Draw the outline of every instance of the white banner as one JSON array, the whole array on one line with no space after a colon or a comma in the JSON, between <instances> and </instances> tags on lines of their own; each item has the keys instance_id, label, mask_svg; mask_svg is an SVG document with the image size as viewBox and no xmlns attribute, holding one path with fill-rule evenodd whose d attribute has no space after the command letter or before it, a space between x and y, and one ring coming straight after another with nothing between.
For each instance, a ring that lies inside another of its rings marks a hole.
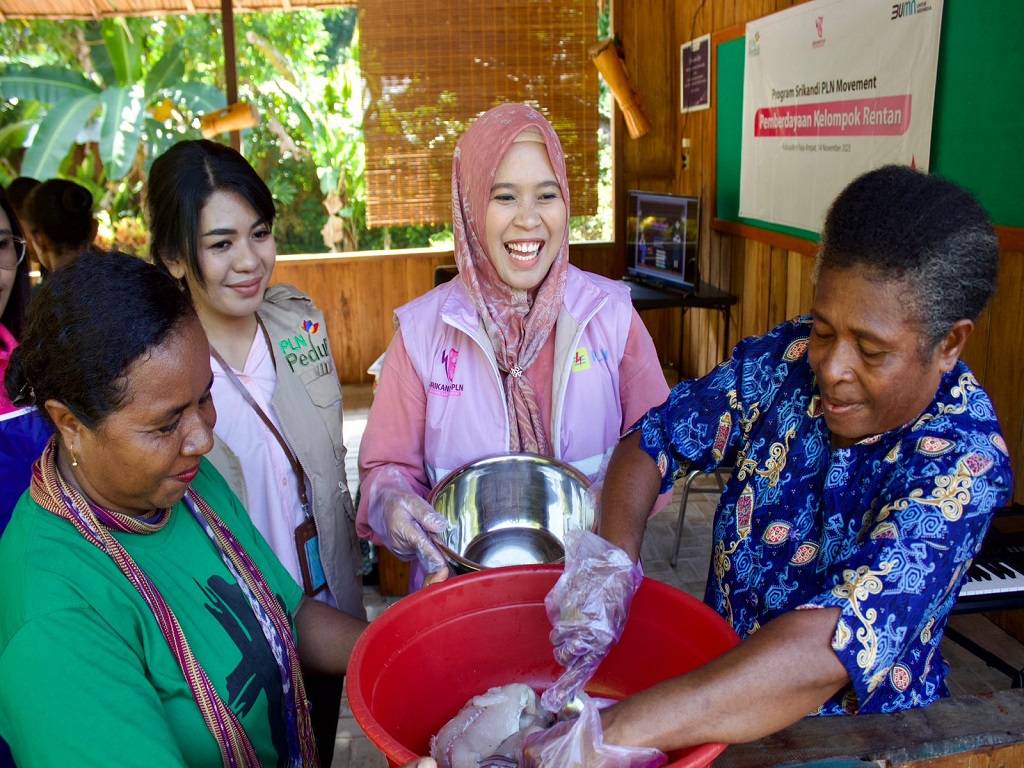
<instances>
[{"instance_id":1,"label":"white banner","mask_svg":"<svg viewBox=\"0 0 1024 768\"><path fill-rule=\"evenodd\" d=\"M746 43L740 197L739 215L819 232L829 204L847 183L864 172L889 163L913 165L925 171L928 167L943 0L816 0L751 22L746 25Z\"/></svg>"}]
</instances>

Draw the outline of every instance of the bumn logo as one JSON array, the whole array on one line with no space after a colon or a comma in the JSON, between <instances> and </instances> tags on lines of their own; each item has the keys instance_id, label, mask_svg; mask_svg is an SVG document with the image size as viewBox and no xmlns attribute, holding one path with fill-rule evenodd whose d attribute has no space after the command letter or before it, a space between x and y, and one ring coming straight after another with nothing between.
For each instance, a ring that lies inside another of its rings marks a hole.
<instances>
[{"instance_id":1,"label":"bumn logo","mask_svg":"<svg viewBox=\"0 0 1024 768\"><path fill-rule=\"evenodd\" d=\"M890 20L894 20L913 16L931 10L931 6L927 0L906 0L903 2L892 3L891 10Z\"/></svg>"}]
</instances>

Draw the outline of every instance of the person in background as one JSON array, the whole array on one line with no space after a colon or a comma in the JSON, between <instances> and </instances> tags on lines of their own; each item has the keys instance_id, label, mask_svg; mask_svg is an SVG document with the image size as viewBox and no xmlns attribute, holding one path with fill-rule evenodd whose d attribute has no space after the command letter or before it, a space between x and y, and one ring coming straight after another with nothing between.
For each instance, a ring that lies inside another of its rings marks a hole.
<instances>
[{"instance_id":1,"label":"person in background","mask_svg":"<svg viewBox=\"0 0 1024 768\"><path fill-rule=\"evenodd\" d=\"M524 105L506 104L481 115L459 140L453 163L453 224L458 277L395 311L399 329L389 346L360 449L361 497L358 520L359 534L389 548L402 558L417 561L413 586L447 578L446 560L429 538L445 525L423 497L453 469L480 458L508 452L534 452L570 463L593 480L623 431L667 395L668 389L652 340L631 304L628 286L578 269L569 264L569 194L563 150L554 129L540 113Z\"/></svg>"},{"instance_id":2,"label":"person in background","mask_svg":"<svg viewBox=\"0 0 1024 768\"><path fill-rule=\"evenodd\" d=\"M307 597L271 551L228 484L204 456L212 449L216 415L211 393L213 379L205 334L188 298L168 275L137 258L117 253L91 253L54 273L42 286L6 375L6 389L18 404L36 404L57 428L34 469L31 488L21 499L0 544L0 726L19 766L142 764L149 766L316 766L317 756L299 665L333 675L342 674L365 622Z\"/></svg>"},{"instance_id":3,"label":"person in background","mask_svg":"<svg viewBox=\"0 0 1024 768\"><path fill-rule=\"evenodd\" d=\"M48 274L66 265L80 254L91 249L96 236L98 224L92 212L93 200L92 194L79 184L63 179L51 179L36 186L27 197L23 206L24 222L33 253L39 260L41 266Z\"/></svg>"},{"instance_id":4,"label":"person in background","mask_svg":"<svg viewBox=\"0 0 1024 768\"><path fill-rule=\"evenodd\" d=\"M4 374L21 332L30 290L26 257L26 241L15 212L4 192L0 189L0 380ZM13 411L14 407L4 391L0 391L0 415Z\"/></svg>"},{"instance_id":5,"label":"person in background","mask_svg":"<svg viewBox=\"0 0 1024 768\"><path fill-rule=\"evenodd\" d=\"M694 672L667 680L602 712L605 742L669 750L706 742L755 741L810 714L884 713L924 706L948 694L940 645L947 620L995 510L1008 501L1013 485L1009 457L991 401L959 356L996 285L998 242L987 216L971 195L947 181L900 166L887 166L860 176L836 198L824 224L812 312L738 344L731 358L701 379L683 382L618 445L603 486L600 534L637 560L651 504L681 470L736 466L716 511L706 601L728 621L744 642ZM561 614L619 609L621 602L606 590L569 598ZM582 639L570 632L561 637L567 649Z\"/></svg>"},{"instance_id":6,"label":"person in background","mask_svg":"<svg viewBox=\"0 0 1024 768\"><path fill-rule=\"evenodd\" d=\"M277 257L272 228L276 211L269 189L243 157L231 148L207 140L181 141L155 160L148 177L147 200L153 261L174 277L192 300L208 341L213 376L212 398L220 415L209 457L242 502L255 525L292 577L303 585L307 596L337 607L354 618L365 618L358 570L362 562L354 529L354 511L347 484L342 426L342 396L323 315L307 296L289 285L269 286ZM330 764L344 679L309 670L306 679L323 764Z\"/></svg>"},{"instance_id":7,"label":"person in background","mask_svg":"<svg viewBox=\"0 0 1024 768\"><path fill-rule=\"evenodd\" d=\"M26 242L13 207L0 189L0 383L3 378L22 332L30 291L26 253ZM0 386L0 534L4 529L17 499L28 486L31 464L39 453L36 449L50 434L37 415L21 412L14 406L5 389Z\"/></svg>"}]
</instances>

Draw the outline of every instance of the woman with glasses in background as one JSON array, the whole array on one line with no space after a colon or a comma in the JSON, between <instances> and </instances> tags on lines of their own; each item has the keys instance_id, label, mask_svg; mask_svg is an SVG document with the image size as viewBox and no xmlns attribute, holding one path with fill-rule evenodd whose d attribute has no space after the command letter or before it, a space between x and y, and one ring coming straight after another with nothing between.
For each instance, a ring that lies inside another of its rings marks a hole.
<instances>
[{"instance_id":1,"label":"woman with glasses in background","mask_svg":"<svg viewBox=\"0 0 1024 768\"><path fill-rule=\"evenodd\" d=\"M21 227L4 192L0 188L0 381L2 381L12 352L17 345L29 296L28 266L25 258L26 244ZM15 409L4 390L0 386L0 415Z\"/></svg>"}]
</instances>

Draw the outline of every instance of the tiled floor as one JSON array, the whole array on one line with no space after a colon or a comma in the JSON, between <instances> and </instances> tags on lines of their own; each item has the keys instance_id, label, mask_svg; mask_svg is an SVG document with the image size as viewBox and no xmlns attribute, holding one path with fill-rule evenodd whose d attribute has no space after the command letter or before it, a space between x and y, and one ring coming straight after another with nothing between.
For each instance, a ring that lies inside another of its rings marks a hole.
<instances>
[{"instance_id":1,"label":"tiled floor","mask_svg":"<svg viewBox=\"0 0 1024 768\"><path fill-rule=\"evenodd\" d=\"M646 575L677 587L699 598L703 597L710 556L711 526L718 496L717 492L691 492L686 515L679 560L675 569L669 564L674 545L680 488L677 484L674 502L649 522L642 550L642 556ZM941 650L951 667L948 682L953 695L973 694L1010 688L1009 678L987 667L983 662L947 639ZM383 768L387 764L365 737L352 717L347 704L343 703L333 764L334 768ZM952 624L964 634L981 643L1018 668L1024 668L1024 647L980 615L954 617ZM345 389L345 435L348 448L348 478L354 496L357 482L356 462L359 441L365 424L370 397L368 387ZM363 592L371 620L395 599L382 599L376 589L367 587ZM695 488L714 488L713 478L698 479Z\"/></svg>"}]
</instances>

